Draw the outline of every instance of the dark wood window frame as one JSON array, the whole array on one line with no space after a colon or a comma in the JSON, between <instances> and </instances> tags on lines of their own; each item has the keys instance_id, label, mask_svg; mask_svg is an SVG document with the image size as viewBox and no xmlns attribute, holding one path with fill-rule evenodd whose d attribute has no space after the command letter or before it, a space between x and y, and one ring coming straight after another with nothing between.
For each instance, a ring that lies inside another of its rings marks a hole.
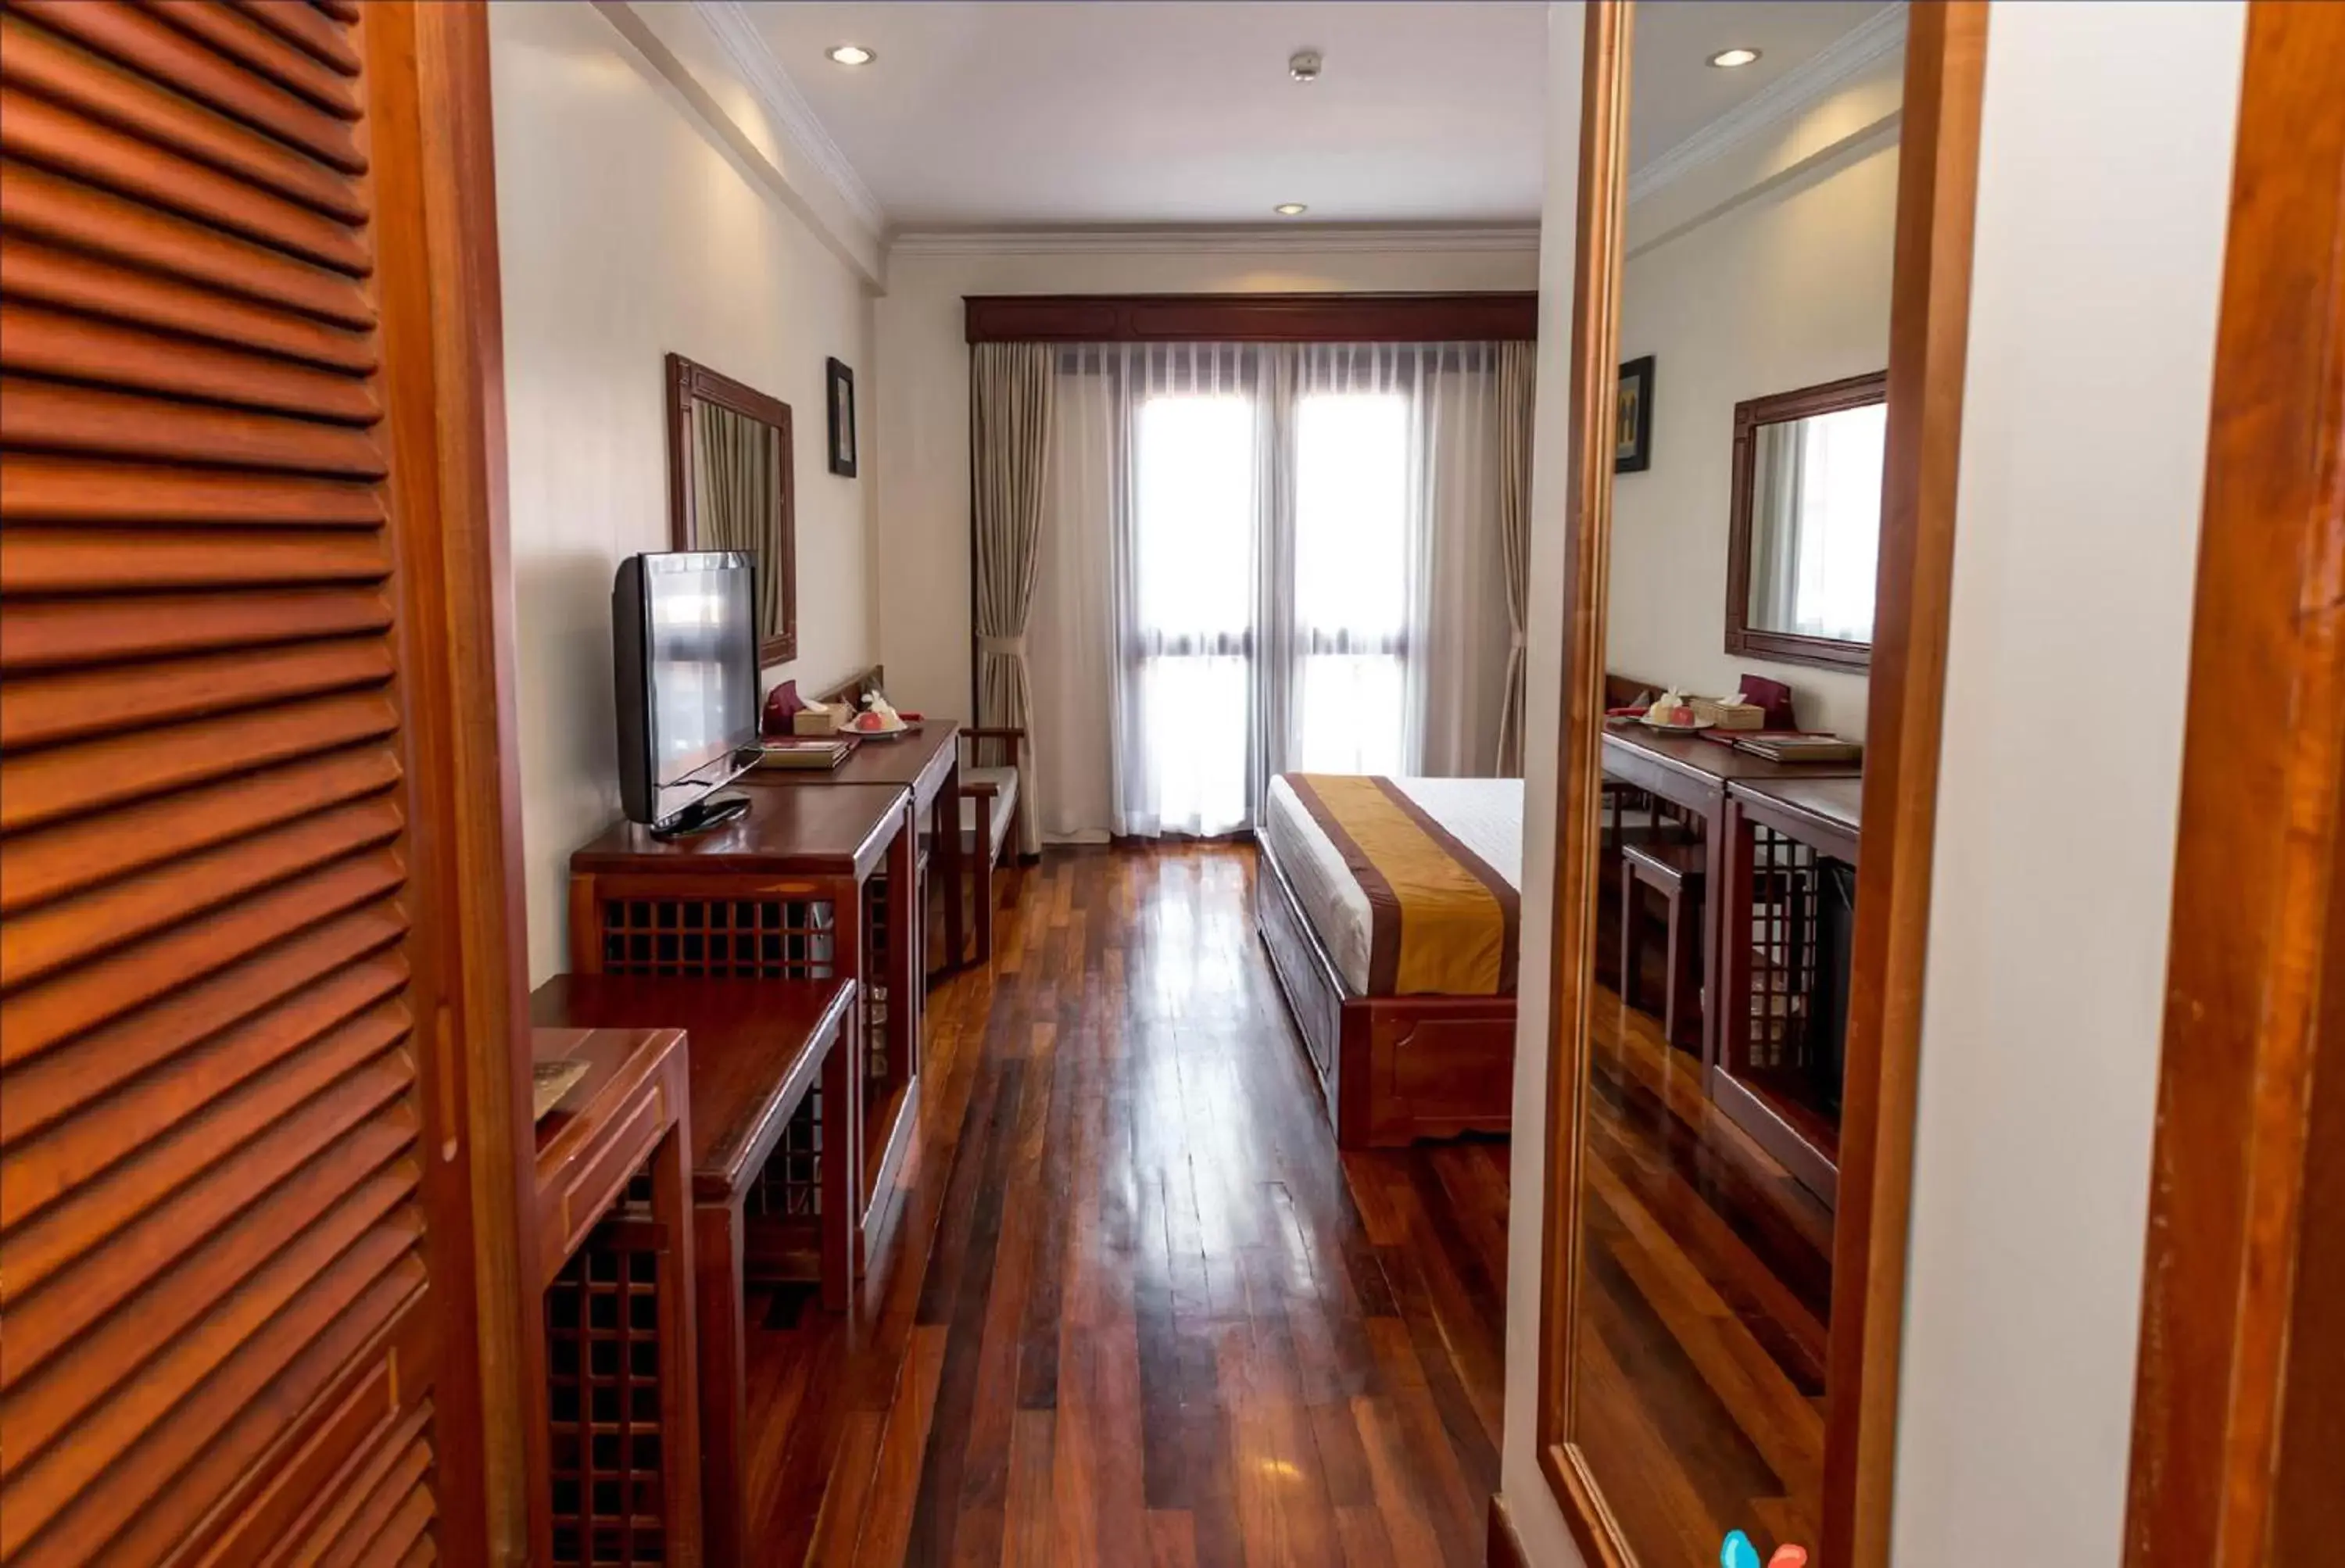
<instances>
[{"instance_id":1,"label":"dark wood window frame","mask_svg":"<svg viewBox=\"0 0 2345 1568\"><path fill-rule=\"evenodd\" d=\"M1871 667L1872 644L1751 626L1748 620L1753 525L1756 430L1761 427L1886 402L1888 375L1886 370L1738 402L1734 410L1728 569L1724 628L1724 652L1790 663L1859 671Z\"/></svg>"},{"instance_id":2,"label":"dark wood window frame","mask_svg":"<svg viewBox=\"0 0 2345 1568\"><path fill-rule=\"evenodd\" d=\"M780 401L673 351L665 356L667 452L671 545L677 551L698 549L694 508L695 445L691 433L691 406L695 400L705 401L779 429L778 504L781 535L781 631L776 636L760 637L757 658L761 668L796 659L797 653L794 433L791 409Z\"/></svg>"},{"instance_id":3,"label":"dark wood window frame","mask_svg":"<svg viewBox=\"0 0 2345 1568\"><path fill-rule=\"evenodd\" d=\"M971 343L1006 341L1041 342L1222 341L1232 342L1345 342L1536 341L1538 296L1534 290L1432 293L1303 293L965 296L966 341Z\"/></svg>"}]
</instances>

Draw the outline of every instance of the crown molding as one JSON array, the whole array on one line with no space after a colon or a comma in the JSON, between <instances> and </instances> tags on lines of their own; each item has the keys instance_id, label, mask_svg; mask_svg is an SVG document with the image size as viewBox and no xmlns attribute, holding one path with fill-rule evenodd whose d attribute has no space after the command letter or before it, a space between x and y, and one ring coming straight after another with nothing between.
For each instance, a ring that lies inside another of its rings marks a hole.
<instances>
[{"instance_id":1,"label":"crown molding","mask_svg":"<svg viewBox=\"0 0 2345 1568\"><path fill-rule=\"evenodd\" d=\"M1537 253L1540 233L1537 226L1280 226L937 229L903 231L889 238L889 256L1034 255L1078 254L1164 255L1212 253L1495 252Z\"/></svg>"},{"instance_id":2,"label":"crown molding","mask_svg":"<svg viewBox=\"0 0 2345 1568\"><path fill-rule=\"evenodd\" d=\"M823 126L791 77L774 55L741 0L693 0L694 7L765 108L838 194L849 211L874 234L886 233L885 209Z\"/></svg>"},{"instance_id":3,"label":"crown molding","mask_svg":"<svg viewBox=\"0 0 2345 1568\"><path fill-rule=\"evenodd\" d=\"M1631 174L1627 197L1632 205L1824 96L1867 67L1903 46L1907 25L1906 5L1889 5L1755 95L1707 124Z\"/></svg>"}]
</instances>

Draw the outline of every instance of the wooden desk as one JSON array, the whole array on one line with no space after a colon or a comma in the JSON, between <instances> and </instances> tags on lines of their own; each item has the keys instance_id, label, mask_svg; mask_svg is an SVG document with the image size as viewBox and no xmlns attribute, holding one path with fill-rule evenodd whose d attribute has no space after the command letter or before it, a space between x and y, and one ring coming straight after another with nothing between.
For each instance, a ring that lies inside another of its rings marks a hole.
<instances>
[{"instance_id":1,"label":"wooden desk","mask_svg":"<svg viewBox=\"0 0 2345 1568\"><path fill-rule=\"evenodd\" d=\"M1836 1116L1808 1085L1832 1064L1818 1056L1812 1034L1827 995L1846 983L1823 944L1824 859L1857 865L1861 848L1862 779L1836 777L1738 780L1729 785L1723 834L1725 873L1720 923L1724 952L1717 1049L1705 1076L1712 1097L1724 1112L1827 1203L1836 1201L1839 1131Z\"/></svg>"},{"instance_id":2,"label":"wooden desk","mask_svg":"<svg viewBox=\"0 0 2345 1568\"><path fill-rule=\"evenodd\" d=\"M1706 850L1705 881L1711 892L1704 934L1702 1053L1706 1066L1716 1064L1719 1038L1721 912L1730 906L1724 896L1727 790L1731 783L1759 784L1859 777L1862 762L1777 764L1699 737L1668 736L1633 724L1622 728L1608 727L1601 738L1602 773L1674 804L1700 820Z\"/></svg>"},{"instance_id":3,"label":"wooden desk","mask_svg":"<svg viewBox=\"0 0 2345 1568\"><path fill-rule=\"evenodd\" d=\"M819 1278L824 1307L839 1311L848 1305L859 1107L853 1052L842 1045L856 989L853 981L749 981L562 974L533 993L532 1015L539 1024L681 1026L690 1038L690 1158L696 1287L700 1446L707 1558L713 1563L747 1562L751 1527L746 1450L747 1343L746 1288L752 1281Z\"/></svg>"},{"instance_id":4,"label":"wooden desk","mask_svg":"<svg viewBox=\"0 0 2345 1568\"><path fill-rule=\"evenodd\" d=\"M539 1029L532 1038L534 1057L584 1060L589 1071L536 1125L533 1261L544 1306L548 1375L546 1471L532 1483L542 1503L532 1509L533 1557L549 1561L697 1563L702 1534L692 1222L686 1200L686 1150L691 1137L685 1038L675 1029ZM635 1349L647 1338L655 1342L657 1419L646 1420L637 1398L645 1380ZM597 1403L618 1410L615 1445L597 1441ZM638 1307L647 1295L653 1304L648 1325ZM615 1493L617 1512L604 1505Z\"/></svg>"},{"instance_id":5,"label":"wooden desk","mask_svg":"<svg viewBox=\"0 0 2345 1568\"><path fill-rule=\"evenodd\" d=\"M928 824L920 859L924 884L915 891L915 911L926 911L925 880L931 853L946 887L945 928L948 969L959 967L963 956L962 860L959 818L960 723L954 719L925 719L912 723L910 732L893 739L859 738L855 750L838 769L818 770L759 768L744 776L740 782L763 786L891 785L909 789L916 820Z\"/></svg>"},{"instance_id":6,"label":"wooden desk","mask_svg":"<svg viewBox=\"0 0 2345 1568\"><path fill-rule=\"evenodd\" d=\"M1763 824L1811 846L1818 853L1853 865L1859 863L1863 783L1861 776L1738 782L1729 786L1729 802L1744 819Z\"/></svg>"},{"instance_id":7,"label":"wooden desk","mask_svg":"<svg viewBox=\"0 0 2345 1568\"><path fill-rule=\"evenodd\" d=\"M750 811L705 834L662 841L632 822L615 826L573 855L571 890L572 971L579 974L624 974L706 980L855 980L848 1034L861 1060L860 1169L850 1206L856 1222L854 1270L861 1271L867 1233L886 1217L882 1202L915 1126L919 1084L919 942L908 938L915 925L916 846L909 790L891 784L817 789L752 789ZM872 887L884 866L884 897Z\"/></svg>"}]
</instances>

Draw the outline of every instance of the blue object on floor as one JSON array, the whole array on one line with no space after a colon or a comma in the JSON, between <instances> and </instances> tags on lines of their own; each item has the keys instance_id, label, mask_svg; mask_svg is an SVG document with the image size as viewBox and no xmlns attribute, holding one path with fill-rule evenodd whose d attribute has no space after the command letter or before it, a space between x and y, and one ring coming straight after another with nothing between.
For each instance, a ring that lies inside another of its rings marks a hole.
<instances>
[{"instance_id":1,"label":"blue object on floor","mask_svg":"<svg viewBox=\"0 0 2345 1568\"><path fill-rule=\"evenodd\" d=\"M1735 1529L1727 1535L1722 1544L1721 1558L1721 1568L1761 1568L1761 1562L1755 1547L1743 1532Z\"/></svg>"}]
</instances>

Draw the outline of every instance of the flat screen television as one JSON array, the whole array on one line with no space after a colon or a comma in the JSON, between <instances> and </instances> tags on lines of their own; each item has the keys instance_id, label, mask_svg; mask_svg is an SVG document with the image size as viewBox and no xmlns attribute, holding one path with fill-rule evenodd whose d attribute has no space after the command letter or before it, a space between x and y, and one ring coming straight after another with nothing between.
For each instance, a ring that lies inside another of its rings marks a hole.
<instances>
[{"instance_id":1,"label":"flat screen television","mask_svg":"<svg viewBox=\"0 0 2345 1568\"><path fill-rule=\"evenodd\" d=\"M759 703L754 556L745 552L672 552L637 555L622 563L615 575L612 604L621 789L626 815L657 831L687 830L722 819L708 798L756 760Z\"/></svg>"}]
</instances>

